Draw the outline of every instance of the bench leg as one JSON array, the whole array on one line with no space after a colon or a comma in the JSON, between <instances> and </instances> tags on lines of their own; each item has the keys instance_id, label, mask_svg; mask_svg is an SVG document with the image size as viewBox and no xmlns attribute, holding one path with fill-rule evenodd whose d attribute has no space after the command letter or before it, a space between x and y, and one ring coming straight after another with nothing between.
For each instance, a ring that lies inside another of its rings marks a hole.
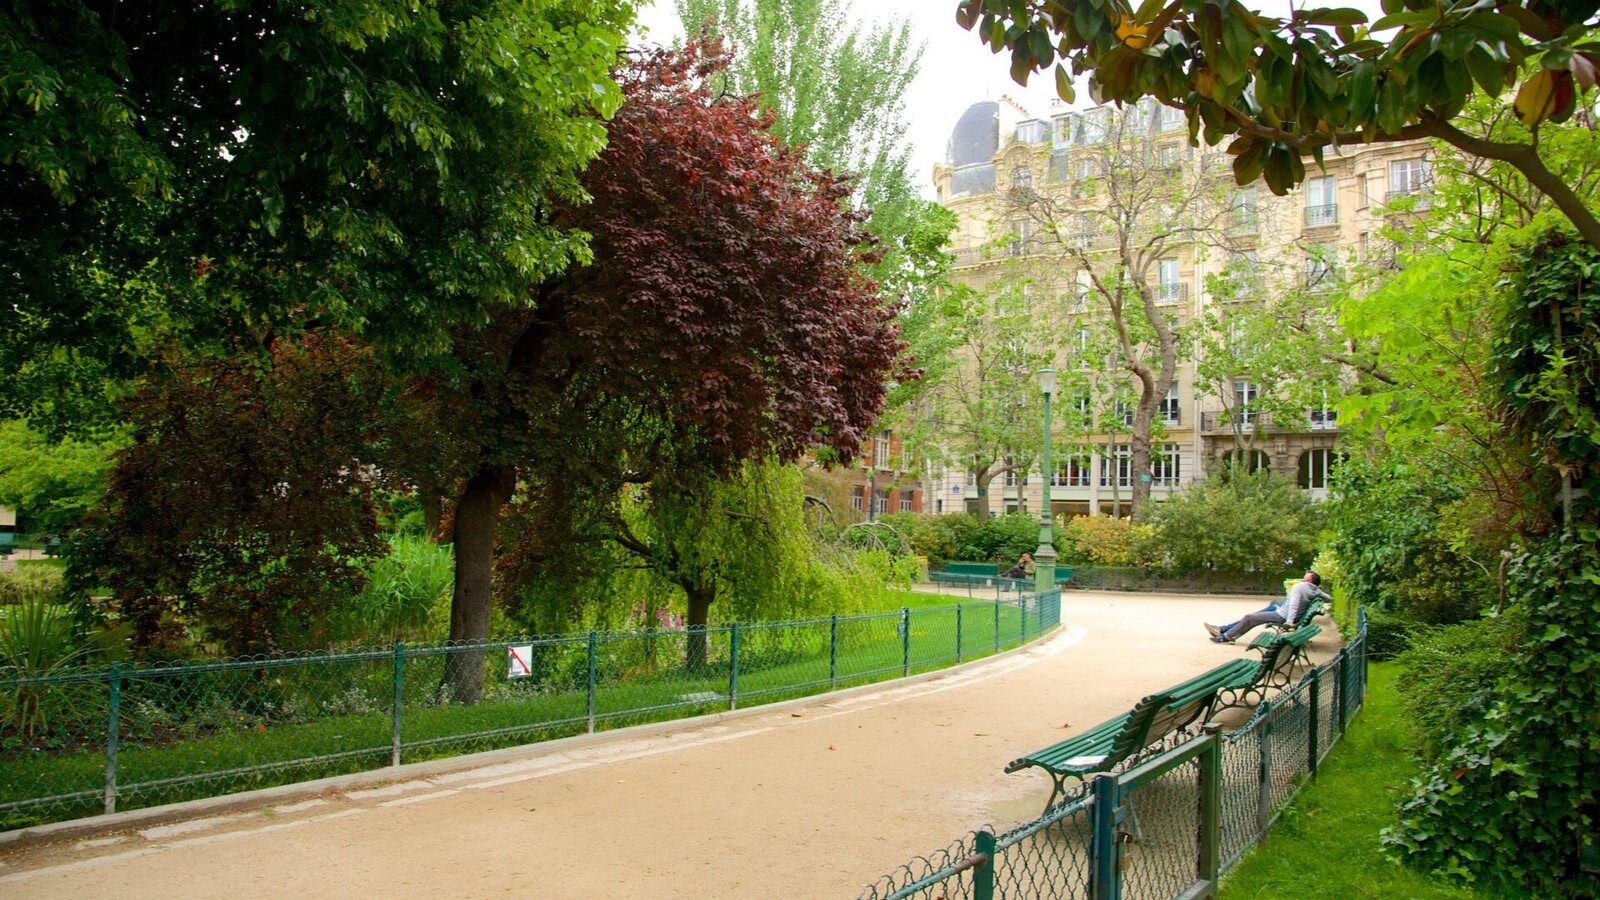
<instances>
[{"instance_id":1,"label":"bench leg","mask_svg":"<svg viewBox=\"0 0 1600 900\"><path fill-rule=\"evenodd\" d=\"M1049 812L1053 807L1058 796L1062 796L1065 792L1064 785L1064 780L1065 776L1058 776L1052 775L1053 785L1052 793L1047 801L1041 814L1041 817Z\"/></svg>"}]
</instances>

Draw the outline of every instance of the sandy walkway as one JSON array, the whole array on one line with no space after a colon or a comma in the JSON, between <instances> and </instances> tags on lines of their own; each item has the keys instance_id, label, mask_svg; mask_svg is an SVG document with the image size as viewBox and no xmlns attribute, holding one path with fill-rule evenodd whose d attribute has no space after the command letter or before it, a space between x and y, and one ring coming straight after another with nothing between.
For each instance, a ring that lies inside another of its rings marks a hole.
<instances>
[{"instance_id":1,"label":"sandy walkway","mask_svg":"<svg viewBox=\"0 0 1600 900\"><path fill-rule=\"evenodd\" d=\"M1003 775L1008 760L1124 710L1140 697L1247 651L1208 643L1199 625L1259 608L1248 599L1068 593L1062 606L1067 628L1041 645L940 679L731 721L691 725L666 736L629 737L559 753L532 751L515 762L292 804L77 840L10 849L0 856L0 894L9 897L394 897L853 897L866 884L914 855L932 851L981 824L1009 825L1035 815L1049 789L1039 774ZM1338 639L1327 632L1313 646L1319 659L1332 655Z\"/></svg>"}]
</instances>

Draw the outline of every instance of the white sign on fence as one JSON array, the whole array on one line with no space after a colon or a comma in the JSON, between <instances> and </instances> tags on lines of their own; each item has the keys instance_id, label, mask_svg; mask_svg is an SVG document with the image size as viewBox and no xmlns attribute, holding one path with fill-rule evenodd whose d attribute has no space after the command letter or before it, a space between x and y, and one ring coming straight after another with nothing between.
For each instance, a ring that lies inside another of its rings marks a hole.
<instances>
[{"instance_id":1,"label":"white sign on fence","mask_svg":"<svg viewBox=\"0 0 1600 900\"><path fill-rule=\"evenodd\" d=\"M522 645L520 646L508 646L507 650L508 656L508 678L514 679L528 677L532 675L530 666L532 645Z\"/></svg>"}]
</instances>

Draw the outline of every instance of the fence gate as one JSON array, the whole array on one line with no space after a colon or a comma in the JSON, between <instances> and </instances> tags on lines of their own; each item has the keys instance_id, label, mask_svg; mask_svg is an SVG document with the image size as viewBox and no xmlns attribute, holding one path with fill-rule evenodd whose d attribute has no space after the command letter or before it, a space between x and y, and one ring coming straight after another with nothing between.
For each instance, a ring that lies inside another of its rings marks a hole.
<instances>
[{"instance_id":1,"label":"fence gate","mask_svg":"<svg viewBox=\"0 0 1600 900\"><path fill-rule=\"evenodd\" d=\"M1222 741L1215 726L1208 726L1204 734L1123 773L1098 775L1092 784L1093 837L1088 895L1094 900L1159 900L1214 897L1220 875L1219 834Z\"/></svg>"}]
</instances>

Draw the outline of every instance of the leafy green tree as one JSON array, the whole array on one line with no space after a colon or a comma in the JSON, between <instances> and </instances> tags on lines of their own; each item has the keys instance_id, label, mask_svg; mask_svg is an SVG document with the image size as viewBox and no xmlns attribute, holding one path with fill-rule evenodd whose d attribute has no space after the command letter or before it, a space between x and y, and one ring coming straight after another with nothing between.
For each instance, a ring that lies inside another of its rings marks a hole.
<instances>
[{"instance_id":1,"label":"leafy green tree","mask_svg":"<svg viewBox=\"0 0 1600 900\"><path fill-rule=\"evenodd\" d=\"M144 376L173 343L220 353L255 352L304 327L344 326L385 347L408 372L434 368L453 328L480 326L491 311L528 307L530 286L588 255L581 235L552 219L551 200L580 200L579 172L604 146L604 121L622 99L610 75L633 12L629 0L398 6L378 0L196 4L166 7L73 0L14 4L0 15L0 43L8 60L0 94L0 249L9 290L0 321L0 412L51 430L113 416L111 382Z\"/></svg>"},{"instance_id":2,"label":"leafy green tree","mask_svg":"<svg viewBox=\"0 0 1600 900\"><path fill-rule=\"evenodd\" d=\"M61 535L71 531L99 502L104 490L113 452L123 439L115 433L100 441L73 439L51 440L21 420L0 422L0 504L18 511L20 530Z\"/></svg>"},{"instance_id":3,"label":"leafy green tree","mask_svg":"<svg viewBox=\"0 0 1600 900\"><path fill-rule=\"evenodd\" d=\"M1097 100L1130 102L1147 95L1188 112L1191 137L1213 146L1227 139L1240 185L1260 179L1281 195L1305 178L1305 156L1320 164L1326 148L1343 144L1435 138L1473 157L1495 160L1514 168L1569 219L1586 242L1600 250L1600 218L1547 163L1537 136L1542 125L1566 121L1580 107L1579 95L1595 85L1600 43L1593 40L1593 4L1577 3L1384 0L1382 17L1371 23L1364 12L1348 8L1294 8L1283 18L1243 6L1149 0L1136 9L1121 0L959 0L956 18L996 51L1011 50L1013 78L1023 84L1034 71L1053 68L1058 93L1071 102L1074 75L1088 74ZM1453 122L1478 90L1498 99L1514 84L1518 87L1511 109L1529 129L1525 139L1487 137L1464 130Z\"/></svg>"},{"instance_id":4,"label":"leafy green tree","mask_svg":"<svg viewBox=\"0 0 1600 900\"><path fill-rule=\"evenodd\" d=\"M872 214L867 227L882 240L884 260L871 271L888 297L902 297L918 275L909 240L937 205L919 199L910 171L904 96L919 72L922 49L913 39L910 20L885 24L880 30L851 22L844 0L674 0L679 17L690 36L706 31L731 39L734 53L726 75L733 93L757 96L760 107L773 116L772 132L783 144L804 149L811 164L855 176L853 203Z\"/></svg>"}]
</instances>

